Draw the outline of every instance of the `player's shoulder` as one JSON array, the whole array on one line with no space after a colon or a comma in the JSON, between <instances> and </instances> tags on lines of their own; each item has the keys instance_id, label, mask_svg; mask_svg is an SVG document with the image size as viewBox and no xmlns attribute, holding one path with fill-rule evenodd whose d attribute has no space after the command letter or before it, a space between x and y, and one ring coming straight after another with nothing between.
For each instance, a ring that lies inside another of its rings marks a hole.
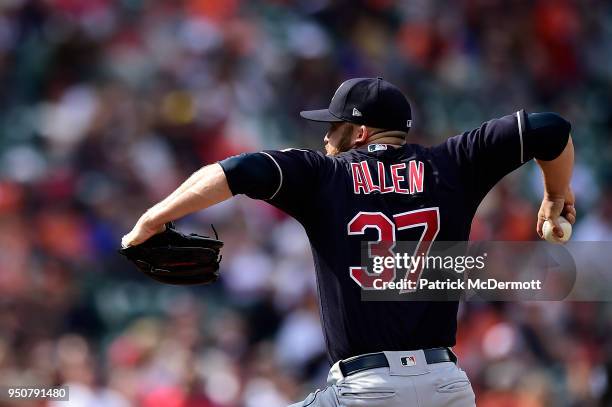
<instances>
[{"instance_id":1,"label":"player's shoulder","mask_svg":"<svg viewBox=\"0 0 612 407\"><path fill-rule=\"evenodd\" d=\"M264 150L260 153L275 157L292 158L300 160L313 160L315 161L323 159L325 157L322 152L310 149L300 148L283 148L285 149L273 150Z\"/></svg>"},{"instance_id":2,"label":"player's shoulder","mask_svg":"<svg viewBox=\"0 0 612 407\"><path fill-rule=\"evenodd\" d=\"M322 152L316 150L301 148L287 148L279 150L265 150L260 152L266 155L274 161L278 166L283 167L306 168L320 170L334 165L334 162Z\"/></svg>"}]
</instances>

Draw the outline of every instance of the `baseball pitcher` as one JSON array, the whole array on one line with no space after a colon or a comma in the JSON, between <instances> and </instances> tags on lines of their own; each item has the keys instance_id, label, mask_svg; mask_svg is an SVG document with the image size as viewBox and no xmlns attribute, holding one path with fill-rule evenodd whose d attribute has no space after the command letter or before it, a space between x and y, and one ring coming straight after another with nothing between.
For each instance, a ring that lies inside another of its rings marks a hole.
<instances>
[{"instance_id":1,"label":"baseball pitcher","mask_svg":"<svg viewBox=\"0 0 612 407\"><path fill-rule=\"evenodd\" d=\"M553 233L563 235L557 221L560 215L575 223L574 197L570 185L574 156L569 123L555 113L527 113L523 110L484 123L479 127L431 147L407 143L412 120L410 103L399 89L381 78L354 78L341 83L327 109L301 112L304 119L330 123L324 142L326 154L304 149L291 149L242 154L205 167L196 172L169 196L146 212L121 242L124 247L136 246L164 230L166 223L240 194L266 201L298 220L304 227L312 248L316 273L321 321L331 367L326 388L313 392L303 401L291 406L390 406L452 407L475 406L474 391L451 348L455 343L458 303L454 301L361 301L361 291L372 287L376 278L390 279L394 273L374 274L361 264L361 242L368 241L377 249L392 241L415 241L427 248L437 241L465 241L469 239L471 223L478 206L490 189L503 177L534 158L542 170L545 192L537 217L536 230L541 237L543 221L549 220L554 223Z\"/></svg>"}]
</instances>

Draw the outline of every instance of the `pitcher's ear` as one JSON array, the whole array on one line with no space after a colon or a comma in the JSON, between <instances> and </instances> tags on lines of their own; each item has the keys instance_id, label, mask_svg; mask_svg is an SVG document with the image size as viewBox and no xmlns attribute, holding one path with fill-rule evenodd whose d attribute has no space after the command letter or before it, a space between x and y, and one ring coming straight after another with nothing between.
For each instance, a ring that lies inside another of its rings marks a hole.
<instances>
[{"instance_id":1,"label":"pitcher's ear","mask_svg":"<svg viewBox=\"0 0 612 407\"><path fill-rule=\"evenodd\" d=\"M357 132L356 143L361 144L365 143L369 135L369 131L367 127L364 125L362 125L358 127Z\"/></svg>"}]
</instances>

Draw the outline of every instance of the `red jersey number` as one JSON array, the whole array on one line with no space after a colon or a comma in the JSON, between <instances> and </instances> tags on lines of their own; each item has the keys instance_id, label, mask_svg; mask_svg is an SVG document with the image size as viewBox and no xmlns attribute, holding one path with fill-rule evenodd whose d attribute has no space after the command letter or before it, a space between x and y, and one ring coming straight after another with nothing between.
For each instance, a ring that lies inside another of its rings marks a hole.
<instances>
[{"instance_id":1,"label":"red jersey number","mask_svg":"<svg viewBox=\"0 0 612 407\"><path fill-rule=\"evenodd\" d=\"M368 243L368 254L370 258L377 256L387 257L395 255L394 250L396 239L396 232L416 227L424 227L413 256L427 255L440 229L439 212L439 207L433 207L395 214L392 221L381 212L360 212L348 223L348 235L363 235L367 229L374 229L378 231L377 241ZM395 267L385 267L381 273L370 272L364 267L350 267L349 271L352 279L363 289L374 289L374 280L379 279L383 282L395 281L396 273ZM412 273L407 272L403 278L418 282L422 271L422 266Z\"/></svg>"}]
</instances>

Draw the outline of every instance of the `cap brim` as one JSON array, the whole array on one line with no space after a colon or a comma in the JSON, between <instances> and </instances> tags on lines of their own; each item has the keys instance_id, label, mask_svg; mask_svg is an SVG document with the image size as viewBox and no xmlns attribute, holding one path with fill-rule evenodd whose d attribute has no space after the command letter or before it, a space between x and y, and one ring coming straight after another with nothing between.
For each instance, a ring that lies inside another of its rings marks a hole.
<instances>
[{"instance_id":1,"label":"cap brim","mask_svg":"<svg viewBox=\"0 0 612 407\"><path fill-rule=\"evenodd\" d=\"M305 119L318 122L340 122L344 121L344 120L335 116L327 109L317 110L301 111L300 116Z\"/></svg>"}]
</instances>

